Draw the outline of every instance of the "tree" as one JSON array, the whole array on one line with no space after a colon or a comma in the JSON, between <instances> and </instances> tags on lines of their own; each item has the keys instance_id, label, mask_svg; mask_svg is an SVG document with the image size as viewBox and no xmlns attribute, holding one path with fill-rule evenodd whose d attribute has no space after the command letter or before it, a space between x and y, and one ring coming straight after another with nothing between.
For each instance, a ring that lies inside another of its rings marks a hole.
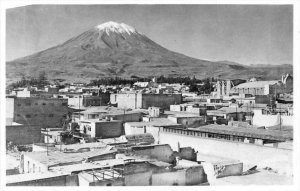
<instances>
[{"instance_id":1,"label":"tree","mask_svg":"<svg viewBox=\"0 0 300 191\"><path fill-rule=\"evenodd\" d=\"M38 88L42 88L49 83L48 82L47 76L45 72L46 71L43 71L39 73L38 80L37 78L38 84L37 83L38 87Z\"/></svg>"},{"instance_id":2,"label":"tree","mask_svg":"<svg viewBox=\"0 0 300 191\"><path fill-rule=\"evenodd\" d=\"M198 88L196 84L192 84L191 86L190 84L190 92L198 92Z\"/></svg>"}]
</instances>

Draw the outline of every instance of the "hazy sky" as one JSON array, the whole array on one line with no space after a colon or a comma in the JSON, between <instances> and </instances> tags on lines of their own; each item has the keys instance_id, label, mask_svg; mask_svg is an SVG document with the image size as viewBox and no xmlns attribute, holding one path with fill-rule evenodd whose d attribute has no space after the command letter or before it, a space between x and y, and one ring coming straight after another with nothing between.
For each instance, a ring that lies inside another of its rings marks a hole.
<instances>
[{"instance_id":1,"label":"hazy sky","mask_svg":"<svg viewBox=\"0 0 300 191\"><path fill-rule=\"evenodd\" d=\"M154 41L168 49L196 58L214 61L225 60L234 61L243 64L292 64L293 50L293 7L286 5L39 5L30 6L8 9L6 15L6 60L11 60L37 52L59 44L97 25L108 21L123 22L137 29L139 32L144 34Z\"/></svg>"}]
</instances>

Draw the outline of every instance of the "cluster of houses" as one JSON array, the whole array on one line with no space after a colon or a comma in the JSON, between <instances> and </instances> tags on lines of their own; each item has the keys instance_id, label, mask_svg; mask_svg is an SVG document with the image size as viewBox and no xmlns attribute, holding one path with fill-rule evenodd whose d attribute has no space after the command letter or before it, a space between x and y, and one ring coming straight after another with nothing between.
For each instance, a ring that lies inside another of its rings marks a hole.
<instances>
[{"instance_id":1,"label":"cluster of houses","mask_svg":"<svg viewBox=\"0 0 300 191\"><path fill-rule=\"evenodd\" d=\"M293 98L292 79L291 75L286 75L279 81L258 81L252 79L248 82L237 84L231 81L220 81L216 83L216 91L208 95L198 95L189 91L187 86L178 84L159 84L154 80L150 82L136 82L133 87L110 86L88 87L83 84L74 84L61 90L53 85L40 90L33 87L13 90L6 96L6 142L10 145L30 145L32 152L19 152L16 165L7 167L7 185L35 185L102 186L171 185L215 185L227 183L238 184L245 179L255 176L258 183L266 183L261 180L267 175L277 177L282 181L270 183L284 184L289 183L293 176L292 158L293 138ZM230 177L239 176L239 180ZM255 168L260 168L259 174ZM12 155L11 151L6 155Z\"/></svg>"}]
</instances>

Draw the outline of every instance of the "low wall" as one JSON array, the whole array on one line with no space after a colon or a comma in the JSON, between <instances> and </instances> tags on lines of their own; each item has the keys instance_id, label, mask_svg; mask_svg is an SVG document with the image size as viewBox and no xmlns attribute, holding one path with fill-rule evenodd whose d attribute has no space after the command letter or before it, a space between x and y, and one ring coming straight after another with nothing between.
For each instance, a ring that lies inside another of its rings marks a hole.
<instances>
[{"instance_id":1,"label":"low wall","mask_svg":"<svg viewBox=\"0 0 300 191\"><path fill-rule=\"evenodd\" d=\"M202 166L193 166L195 167L191 167L186 170L186 185L198 185L198 184L207 182L207 178L205 172L204 174L204 170Z\"/></svg>"},{"instance_id":2,"label":"low wall","mask_svg":"<svg viewBox=\"0 0 300 191\"><path fill-rule=\"evenodd\" d=\"M78 180L78 176L76 175L63 175L61 176L57 176L45 178L36 179L25 181L21 181L12 183L8 183L5 185L10 186L77 186L79 185ZM16 176L18 176L17 174Z\"/></svg>"},{"instance_id":3,"label":"low wall","mask_svg":"<svg viewBox=\"0 0 300 191\"><path fill-rule=\"evenodd\" d=\"M125 176L125 185L128 186L148 186L152 183L151 182L152 171L147 171L149 172L144 172L140 173L130 174Z\"/></svg>"},{"instance_id":4,"label":"low wall","mask_svg":"<svg viewBox=\"0 0 300 191\"><path fill-rule=\"evenodd\" d=\"M173 162L175 158L173 155L173 151L170 146L166 144L167 145L156 145L144 146L140 146L132 147L132 150L135 155L148 156L151 158L157 159L157 160L169 163L171 163Z\"/></svg>"},{"instance_id":5,"label":"low wall","mask_svg":"<svg viewBox=\"0 0 300 191\"><path fill-rule=\"evenodd\" d=\"M186 183L186 170L184 169L185 170L180 170L173 172L166 172L157 174L153 174L152 177L152 185L155 186L166 186L179 185L184 186Z\"/></svg>"}]
</instances>

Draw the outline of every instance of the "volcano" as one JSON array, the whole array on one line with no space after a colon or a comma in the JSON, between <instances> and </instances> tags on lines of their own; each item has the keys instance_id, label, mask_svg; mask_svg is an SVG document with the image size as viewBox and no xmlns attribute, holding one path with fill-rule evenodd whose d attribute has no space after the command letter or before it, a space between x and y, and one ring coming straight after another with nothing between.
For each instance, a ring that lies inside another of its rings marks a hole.
<instances>
[{"instance_id":1,"label":"volcano","mask_svg":"<svg viewBox=\"0 0 300 191\"><path fill-rule=\"evenodd\" d=\"M39 73L46 72L48 79L63 79L69 82L88 82L93 79L108 77L116 77L129 78L132 76L144 77L165 75L163 76L177 77L194 76L200 79L208 77L214 77L226 79L258 77L265 79L277 78L283 73L291 72L292 67L288 68L272 69L255 68L229 62L213 62L189 57L182 54L171 51L161 46L139 32L134 28L126 24L113 22L110 21L97 26L61 44L29 56L17 59L6 63L6 71L7 83L13 82L19 80L23 76L38 76Z\"/></svg>"}]
</instances>

